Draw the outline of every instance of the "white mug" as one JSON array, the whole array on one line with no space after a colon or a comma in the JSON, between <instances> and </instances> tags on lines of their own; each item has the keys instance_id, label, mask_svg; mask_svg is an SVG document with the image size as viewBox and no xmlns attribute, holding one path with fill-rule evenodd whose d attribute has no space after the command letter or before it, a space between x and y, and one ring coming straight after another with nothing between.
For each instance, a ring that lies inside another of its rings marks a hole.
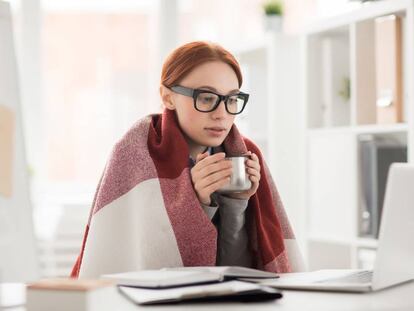
<instances>
[{"instance_id":1,"label":"white mug","mask_svg":"<svg viewBox=\"0 0 414 311\"><path fill-rule=\"evenodd\" d=\"M245 161L249 158L249 155L241 155L243 156L228 157L224 159L232 162L232 172L230 182L224 186L217 190L217 192L222 193L233 193L242 192L250 189L252 185L248 175L246 171Z\"/></svg>"}]
</instances>

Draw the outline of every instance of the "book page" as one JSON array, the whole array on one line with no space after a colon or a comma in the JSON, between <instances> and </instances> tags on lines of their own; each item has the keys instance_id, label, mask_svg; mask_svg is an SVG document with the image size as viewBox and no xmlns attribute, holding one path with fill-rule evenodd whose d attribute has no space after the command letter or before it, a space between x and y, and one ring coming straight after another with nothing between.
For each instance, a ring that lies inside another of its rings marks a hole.
<instances>
[{"instance_id":1,"label":"book page","mask_svg":"<svg viewBox=\"0 0 414 311\"><path fill-rule=\"evenodd\" d=\"M11 197L13 191L12 187L13 149L14 129L14 125L15 121L13 111L5 106L0 104L0 196Z\"/></svg>"},{"instance_id":2,"label":"book page","mask_svg":"<svg viewBox=\"0 0 414 311\"><path fill-rule=\"evenodd\" d=\"M138 304L146 304L179 301L201 297L209 297L213 296L216 297L235 294L236 293L244 293L256 290L260 290L261 287L255 284L235 281L205 285L181 287L170 289L157 290L126 287L120 287L120 291L130 299Z\"/></svg>"},{"instance_id":3,"label":"book page","mask_svg":"<svg viewBox=\"0 0 414 311\"><path fill-rule=\"evenodd\" d=\"M176 270L165 270L144 270L140 271L115 274L110 274L102 275L101 278L115 280L120 285L152 288L177 286L181 285L211 282L221 281L220 275L206 271L190 270L186 271Z\"/></svg>"},{"instance_id":4,"label":"book page","mask_svg":"<svg viewBox=\"0 0 414 311\"><path fill-rule=\"evenodd\" d=\"M278 277L276 273L264 271L256 269L237 266L196 266L192 267L182 267L168 268L164 268L161 270L172 271L203 271L217 274L222 276L225 278L251 277L262 278L276 278Z\"/></svg>"}]
</instances>

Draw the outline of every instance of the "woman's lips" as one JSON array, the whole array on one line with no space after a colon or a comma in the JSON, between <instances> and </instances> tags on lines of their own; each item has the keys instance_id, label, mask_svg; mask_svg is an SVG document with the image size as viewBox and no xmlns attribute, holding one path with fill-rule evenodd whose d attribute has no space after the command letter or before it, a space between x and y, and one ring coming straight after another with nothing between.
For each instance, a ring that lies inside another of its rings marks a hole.
<instances>
[{"instance_id":1,"label":"woman's lips","mask_svg":"<svg viewBox=\"0 0 414 311\"><path fill-rule=\"evenodd\" d=\"M226 130L225 128L219 127L208 127L210 128L205 128L205 129L209 135L215 137L219 137L225 134Z\"/></svg>"}]
</instances>

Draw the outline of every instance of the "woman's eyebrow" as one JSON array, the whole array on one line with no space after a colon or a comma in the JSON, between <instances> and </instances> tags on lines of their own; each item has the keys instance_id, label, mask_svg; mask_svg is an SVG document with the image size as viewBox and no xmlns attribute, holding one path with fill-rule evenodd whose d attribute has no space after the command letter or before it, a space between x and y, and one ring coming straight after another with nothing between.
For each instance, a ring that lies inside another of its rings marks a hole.
<instances>
[{"instance_id":1,"label":"woman's eyebrow","mask_svg":"<svg viewBox=\"0 0 414 311\"><path fill-rule=\"evenodd\" d=\"M213 87L209 86L201 86L197 88L200 89L205 89L210 90L217 93L219 92ZM230 91L226 94L231 94L238 93L239 91L239 89L235 89Z\"/></svg>"}]
</instances>

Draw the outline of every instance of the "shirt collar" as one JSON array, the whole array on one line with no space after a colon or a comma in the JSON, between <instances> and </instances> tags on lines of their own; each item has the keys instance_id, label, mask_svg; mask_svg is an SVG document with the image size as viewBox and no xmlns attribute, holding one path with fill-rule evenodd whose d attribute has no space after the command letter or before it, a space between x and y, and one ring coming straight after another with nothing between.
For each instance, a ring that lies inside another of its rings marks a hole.
<instances>
[{"instance_id":1,"label":"shirt collar","mask_svg":"<svg viewBox=\"0 0 414 311\"><path fill-rule=\"evenodd\" d=\"M208 152L209 155L211 155L213 151L213 148L211 147L206 147L204 151L202 153ZM190 154L189 158L191 166L191 167L195 165L196 161L196 160L191 157L191 156Z\"/></svg>"}]
</instances>

